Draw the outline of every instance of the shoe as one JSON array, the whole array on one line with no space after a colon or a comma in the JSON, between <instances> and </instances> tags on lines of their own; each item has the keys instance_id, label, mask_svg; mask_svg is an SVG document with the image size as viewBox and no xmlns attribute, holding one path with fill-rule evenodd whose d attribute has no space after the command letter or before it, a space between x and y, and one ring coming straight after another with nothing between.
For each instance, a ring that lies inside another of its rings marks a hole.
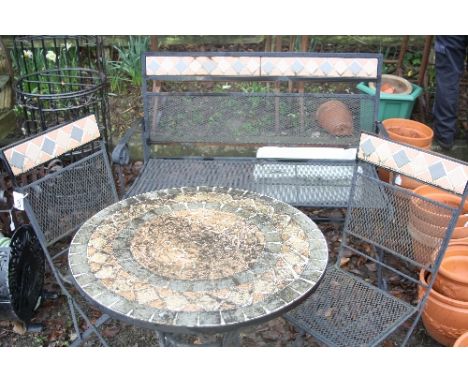
<instances>
[{"instance_id":1,"label":"shoe","mask_svg":"<svg viewBox=\"0 0 468 382\"><path fill-rule=\"evenodd\" d=\"M450 151L453 147L453 143L449 144L443 142L436 138L435 140L437 145L438 145L443 149L447 151Z\"/></svg>"}]
</instances>

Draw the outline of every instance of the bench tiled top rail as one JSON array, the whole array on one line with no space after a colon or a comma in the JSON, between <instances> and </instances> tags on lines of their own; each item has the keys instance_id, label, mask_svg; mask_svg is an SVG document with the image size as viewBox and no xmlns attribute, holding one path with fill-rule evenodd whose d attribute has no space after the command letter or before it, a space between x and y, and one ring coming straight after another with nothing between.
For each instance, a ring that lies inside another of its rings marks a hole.
<instances>
[{"instance_id":1,"label":"bench tiled top rail","mask_svg":"<svg viewBox=\"0 0 468 382\"><path fill-rule=\"evenodd\" d=\"M374 79L378 77L379 65L378 59L374 55L355 57L344 54L339 55L327 54L322 55L316 54L312 56L307 53L293 53L280 55L273 53L254 54L244 53L198 53L170 54L166 52L158 52L145 57L145 75L157 77L161 79L170 79L176 77L185 77L189 78L198 76L229 77L258 77L262 78L277 77L307 78Z\"/></svg>"}]
</instances>

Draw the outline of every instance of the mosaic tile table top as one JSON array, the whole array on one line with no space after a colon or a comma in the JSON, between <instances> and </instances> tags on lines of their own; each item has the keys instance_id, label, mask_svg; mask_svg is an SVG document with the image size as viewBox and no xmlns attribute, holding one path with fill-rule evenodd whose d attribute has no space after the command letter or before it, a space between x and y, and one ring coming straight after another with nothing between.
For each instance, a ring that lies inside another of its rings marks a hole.
<instances>
[{"instance_id":1,"label":"mosaic tile table top","mask_svg":"<svg viewBox=\"0 0 468 382\"><path fill-rule=\"evenodd\" d=\"M143 325L176 332L204 330L221 332L274 317L295 306L312 292L324 273L328 257L327 244L321 232L311 220L296 208L268 197L247 191L219 188L198 187L165 190L138 195L111 205L88 220L76 234L69 249L69 264L77 286L85 296L114 317L136 321Z\"/></svg>"}]
</instances>

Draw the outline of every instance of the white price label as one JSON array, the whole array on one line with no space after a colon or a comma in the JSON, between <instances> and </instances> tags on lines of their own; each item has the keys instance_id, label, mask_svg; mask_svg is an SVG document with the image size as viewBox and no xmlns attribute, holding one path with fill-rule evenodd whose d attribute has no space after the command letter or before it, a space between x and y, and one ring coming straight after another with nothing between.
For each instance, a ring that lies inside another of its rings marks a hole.
<instances>
[{"instance_id":1,"label":"white price label","mask_svg":"<svg viewBox=\"0 0 468 382\"><path fill-rule=\"evenodd\" d=\"M14 191L13 190L14 208L15 208L19 210L24 211L24 199L27 195L27 194L25 195L21 193Z\"/></svg>"}]
</instances>

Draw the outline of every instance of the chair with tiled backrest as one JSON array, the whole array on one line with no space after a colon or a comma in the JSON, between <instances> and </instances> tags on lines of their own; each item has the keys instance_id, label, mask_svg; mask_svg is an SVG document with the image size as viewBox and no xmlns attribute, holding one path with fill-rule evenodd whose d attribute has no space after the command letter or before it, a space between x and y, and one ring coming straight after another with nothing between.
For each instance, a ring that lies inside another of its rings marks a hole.
<instances>
[{"instance_id":1,"label":"chair with tiled backrest","mask_svg":"<svg viewBox=\"0 0 468 382\"><path fill-rule=\"evenodd\" d=\"M425 197L411 191L386 183L355 170L342 240L337 261L329 267L320 286L305 302L285 316L291 322L302 332L306 332L325 345L338 346L376 346L386 339L401 340L402 346L407 343L420 317L448 243L468 194L468 165L453 159L393 142L377 136L362 133L358 153L358 162L367 162L421 181L454 194L450 204L442 204L429 194ZM431 272L432 276L427 284L418 278L421 268ZM403 323L412 321L407 332L403 331ZM358 268L357 261L365 262L367 266ZM429 220L436 215L437 221Z\"/></svg>"},{"instance_id":2,"label":"chair with tiled backrest","mask_svg":"<svg viewBox=\"0 0 468 382\"><path fill-rule=\"evenodd\" d=\"M62 292L67 298L74 326L78 337L74 344L79 344L92 333L97 334L102 344L106 345L105 341L95 328L107 320L108 316L101 316L94 326L65 285L68 281L67 277L61 274L54 262L55 257L65 253L68 248L52 255L56 243L72 234L89 218L107 206L118 200L111 170L104 144L94 114L73 122L57 127L2 149L1 155L15 186L14 190L23 202L23 207L19 203L19 208L24 210L37 235L51 270ZM40 178L29 176L36 167L49 164L57 158L62 163L55 170ZM77 317L81 317L89 328L82 334Z\"/></svg>"}]
</instances>

